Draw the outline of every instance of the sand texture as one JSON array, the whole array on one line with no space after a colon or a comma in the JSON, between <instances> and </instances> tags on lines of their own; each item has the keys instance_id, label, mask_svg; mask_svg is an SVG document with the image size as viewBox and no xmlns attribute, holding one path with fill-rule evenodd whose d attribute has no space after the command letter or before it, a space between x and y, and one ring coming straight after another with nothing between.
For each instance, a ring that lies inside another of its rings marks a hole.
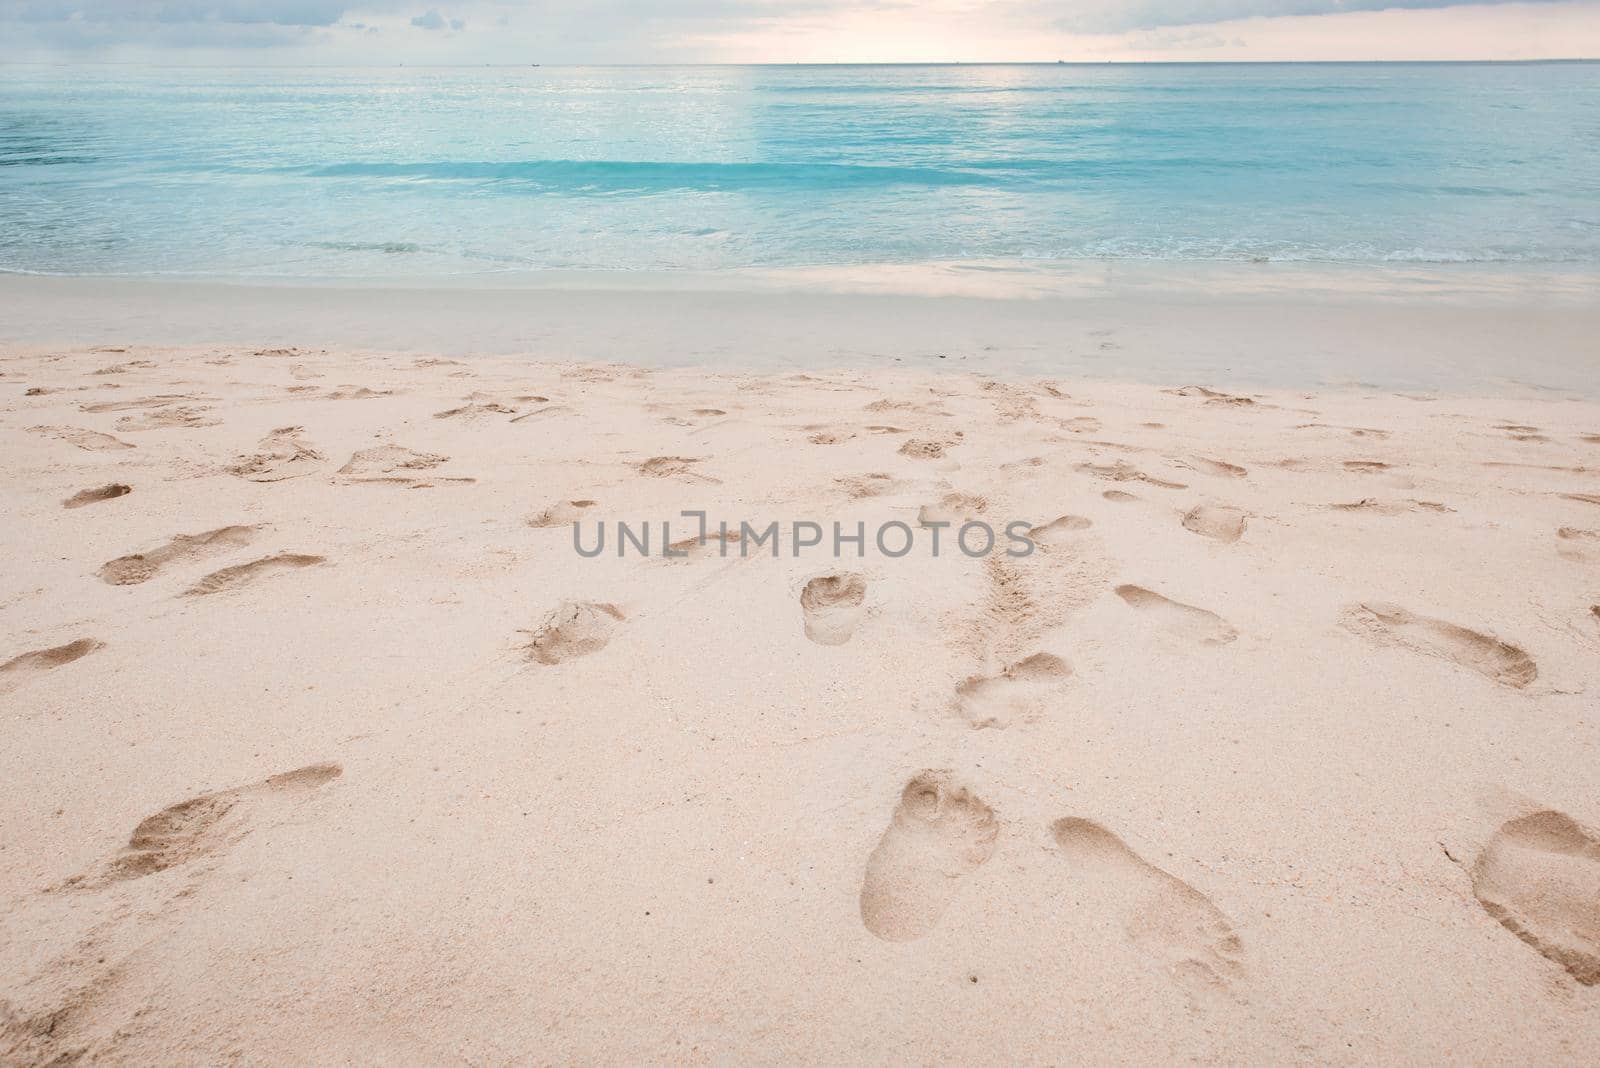
<instances>
[{"instance_id":1,"label":"sand texture","mask_svg":"<svg viewBox=\"0 0 1600 1068\"><path fill-rule=\"evenodd\" d=\"M0 1064L535 1064L1594 1063L1600 1018L1600 403L1512 387L1490 397L1350 388L1267 393L1182 379L1159 385L870 369L761 373L293 348L12 348L0 358L0 537ZM1033 554L965 556L953 532L973 520L1026 533ZM797 521L868 529L865 552L805 546ZM650 556L617 554L616 521L651 521ZM893 520L918 537L905 557L881 554L869 532ZM572 525L609 527L604 552L580 556ZM754 544L739 522L781 523L778 541Z\"/></svg>"}]
</instances>

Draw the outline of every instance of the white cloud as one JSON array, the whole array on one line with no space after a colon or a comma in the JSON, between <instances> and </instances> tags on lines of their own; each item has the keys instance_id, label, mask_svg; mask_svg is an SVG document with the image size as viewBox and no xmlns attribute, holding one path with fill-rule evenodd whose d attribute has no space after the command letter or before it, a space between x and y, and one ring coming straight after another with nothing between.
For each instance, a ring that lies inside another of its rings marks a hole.
<instances>
[{"instance_id":1,"label":"white cloud","mask_svg":"<svg viewBox=\"0 0 1600 1068\"><path fill-rule=\"evenodd\" d=\"M1329 58L1326 41L1341 41L1336 58L1394 58L1396 54L1447 58L1582 54L1600 37L1600 0L442 0L30 0L0 0L0 60L102 55L114 58L224 60L228 49L278 50L277 62L540 62L988 60L1090 57L1156 58L1201 53L1220 58ZM1343 27L1403 27L1405 40L1353 41ZM495 27L495 33L461 33L470 24Z\"/></svg>"}]
</instances>

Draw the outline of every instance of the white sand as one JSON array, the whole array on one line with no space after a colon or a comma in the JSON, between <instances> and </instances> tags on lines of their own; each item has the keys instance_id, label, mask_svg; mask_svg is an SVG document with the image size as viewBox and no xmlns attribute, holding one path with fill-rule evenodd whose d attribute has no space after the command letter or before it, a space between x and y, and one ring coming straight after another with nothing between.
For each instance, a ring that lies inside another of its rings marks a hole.
<instances>
[{"instance_id":1,"label":"white sand","mask_svg":"<svg viewBox=\"0 0 1600 1068\"><path fill-rule=\"evenodd\" d=\"M1015 1063L1227 1061L1590 1063L1600 1040L1600 475L1600 404L1557 393L1242 392L868 369L763 375L487 358L452 363L379 353L134 348L118 352L14 345L0 363L4 567L0 589L0 1063L66 1063ZM577 556L570 521L672 520L686 507L733 521L1025 520L1041 549L1030 558L793 554L723 557L715 542L678 560Z\"/></svg>"}]
</instances>

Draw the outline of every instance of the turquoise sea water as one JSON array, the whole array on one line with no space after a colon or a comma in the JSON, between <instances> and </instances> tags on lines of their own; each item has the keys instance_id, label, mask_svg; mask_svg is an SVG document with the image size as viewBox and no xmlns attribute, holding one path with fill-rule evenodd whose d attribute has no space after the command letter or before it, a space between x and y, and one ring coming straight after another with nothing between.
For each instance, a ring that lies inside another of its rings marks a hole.
<instances>
[{"instance_id":1,"label":"turquoise sea water","mask_svg":"<svg viewBox=\"0 0 1600 1068\"><path fill-rule=\"evenodd\" d=\"M321 69L0 68L0 270L41 273L306 277L420 276L548 269L707 269L980 260L1126 260L1600 264L1600 64L1519 64Z\"/></svg>"}]
</instances>

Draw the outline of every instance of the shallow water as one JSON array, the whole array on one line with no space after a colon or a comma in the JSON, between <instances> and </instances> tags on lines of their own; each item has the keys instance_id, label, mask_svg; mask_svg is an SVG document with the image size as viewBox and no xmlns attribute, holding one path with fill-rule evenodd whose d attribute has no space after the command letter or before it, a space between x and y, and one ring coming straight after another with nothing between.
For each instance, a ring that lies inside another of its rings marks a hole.
<instances>
[{"instance_id":1,"label":"shallow water","mask_svg":"<svg viewBox=\"0 0 1600 1068\"><path fill-rule=\"evenodd\" d=\"M1319 64L1297 65L299 69L0 68L0 269L25 272L375 278L552 269L722 269L963 261L1197 260L1416 263L1594 264L1600 261L1600 64Z\"/></svg>"}]
</instances>

